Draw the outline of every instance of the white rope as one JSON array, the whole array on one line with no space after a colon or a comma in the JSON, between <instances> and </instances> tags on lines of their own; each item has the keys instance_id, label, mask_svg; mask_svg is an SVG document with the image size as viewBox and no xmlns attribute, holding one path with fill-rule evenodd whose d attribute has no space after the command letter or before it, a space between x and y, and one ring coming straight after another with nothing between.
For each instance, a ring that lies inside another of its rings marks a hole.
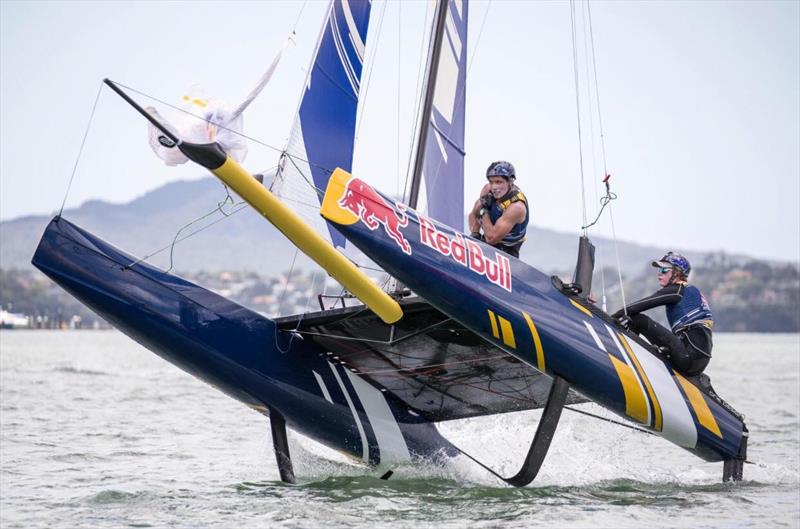
<instances>
[{"instance_id":1,"label":"white rope","mask_svg":"<svg viewBox=\"0 0 800 529\"><path fill-rule=\"evenodd\" d=\"M593 35L593 29L590 4L587 0L587 13L589 25L589 34L591 45L594 80L594 88L598 117L604 178L608 176L607 162L604 138L604 132L600 100L594 40ZM619 255L619 250L611 204L609 202L609 215L612 231L612 237L614 246L621 299L624 313L627 317L626 301L621 271L621 261ZM605 310L605 292L604 290L603 310Z\"/></svg>"},{"instance_id":2,"label":"white rope","mask_svg":"<svg viewBox=\"0 0 800 529\"><path fill-rule=\"evenodd\" d=\"M592 176L593 190L596 203L600 203L597 181L597 166L594 123L594 110L592 104L592 84L587 81L586 85L590 133L591 150ZM603 311L607 311L607 297L605 275L602 256L602 250L596 248L596 262L600 262L601 296L601 307ZM587 80L591 78L589 71L590 61L587 47L590 39L587 36L587 20L588 16L582 12L583 16L582 21L585 64L585 77ZM592 61L594 58L594 49L592 49ZM588 0L587 0L586 5L588 10ZM599 114L599 99L598 102L598 112ZM605 178L605 172L602 177Z\"/></svg>"},{"instance_id":3,"label":"white rope","mask_svg":"<svg viewBox=\"0 0 800 529\"><path fill-rule=\"evenodd\" d=\"M580 96L579 85L578 62L577 40L575 14L575 0L570 0L571 30L572 41L573 63L576 105L578 141L581 185L582 207L582 226L587 226L587 215L583 155L582 140L581 119ZM586 236L586 228L584 228L584 236Z\"/></svg>"}]
</instances>

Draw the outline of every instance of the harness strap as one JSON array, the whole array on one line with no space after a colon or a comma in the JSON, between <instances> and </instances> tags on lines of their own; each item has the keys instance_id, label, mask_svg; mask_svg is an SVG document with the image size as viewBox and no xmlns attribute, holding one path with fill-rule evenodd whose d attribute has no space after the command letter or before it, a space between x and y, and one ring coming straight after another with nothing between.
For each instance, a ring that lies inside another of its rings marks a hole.
<instances>
[{"instance_id":1,"label":"harness strap","mask_svg":"<svg viewBox=\"0 0 800 529\"><path fill-rule=\"evenodd\" d=\"M515 187L510 191L512 192L516 191L516 193L509 197L501 201L498 201L498 206L502 212L512 204L516 202L523 202L527 205L527 200L523 192Z\"/></svg>"}]
</instances>

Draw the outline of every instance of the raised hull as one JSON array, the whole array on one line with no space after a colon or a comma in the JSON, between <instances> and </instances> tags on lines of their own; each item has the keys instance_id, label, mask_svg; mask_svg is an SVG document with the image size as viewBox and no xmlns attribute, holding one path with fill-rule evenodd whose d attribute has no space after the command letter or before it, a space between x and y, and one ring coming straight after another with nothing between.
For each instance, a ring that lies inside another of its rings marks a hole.
<instances>
[{"instance_id":1,"label":"raised hull","mask_svg":"<svg viewBox=\"0 0 800 529\"><path fill-rule=\"evenodd\" d=\"M197 285L143 263L132 265L136 259L62 218L56 217L48 226L33 258L33 264L58 284L121 331L163 358L243 403L267 415L272 408L284 416L289 427L326 445L372 465L382 465L455 453L455 449L438 432L433 424L417 414L402 402L384 392L331 358L326 350L296 334L278 330L273 321Z\"/></svg>"},{"instance_id":2,"label":"raised hull","mask_svg":"<svg viewBox=\"0 0 800 529\"><path fill-rule=\"evenodd\" d=\"M609 316L586 301L559 288L559 283L526 263L383 196L361 180L338 169L330 179L321 212L350 241L380 266L442 312L491 344L544 373L567 380L575 391L617 414L640 425L708 461L742 460L748 433L741 417L654 354L652 346L617 325Z\"/></svg>"}]
</instances>

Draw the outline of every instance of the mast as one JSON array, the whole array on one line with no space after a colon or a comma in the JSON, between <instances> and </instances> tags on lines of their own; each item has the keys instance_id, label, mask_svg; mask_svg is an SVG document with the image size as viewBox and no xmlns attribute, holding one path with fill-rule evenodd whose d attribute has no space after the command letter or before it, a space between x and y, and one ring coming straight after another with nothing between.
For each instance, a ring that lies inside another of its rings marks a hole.
<instances>
[{"instance_id":1,"label":"mast","mask_svg":"<svg viewBox=\"0 0 800 529\"><path fill-rule=\"evenodd\" d=\"M413 210L417 207L419 191L421 183L426 144L434 96L442 42L448 10L449 0L437 0L437 7L428 59L426 78L426 86L421 114L418 126L418 135L416 143L415 158L408 204Z\"/></svg>"}]
</instances>

